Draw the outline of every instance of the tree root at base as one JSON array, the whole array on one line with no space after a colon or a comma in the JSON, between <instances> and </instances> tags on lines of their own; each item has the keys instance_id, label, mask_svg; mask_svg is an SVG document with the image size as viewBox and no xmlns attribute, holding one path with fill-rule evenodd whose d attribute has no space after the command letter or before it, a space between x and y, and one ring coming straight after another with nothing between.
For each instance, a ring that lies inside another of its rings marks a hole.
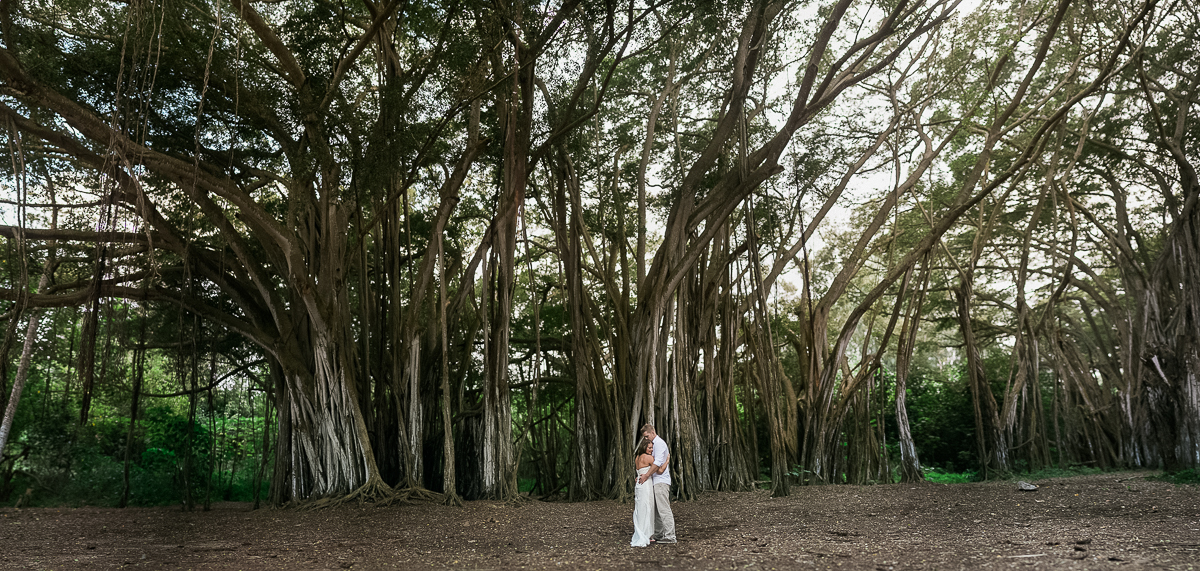
<instances>
[{"instance_id":1,"label":"tree root at base","mask_svg":"<svg viewBox=\"0 0 1200 571\"><path fill-rule=\"evenodd\" d=\"M443 494L442 504L445 505L455 507L462 507L464 503L463 499L455 492L451 492L449 493Z\"/></svg>"},{"instance_id":2,"label":"tree root at base","mask_svg":"<svg viewBox=\"0 0 1200 571\"><path fill-rule=\"evenodd\" d=\"M445 494L432 491L411 481L402 482L397 488L389 487L380 477L373 477L365 484L345 496L325 497L304 501L291 501L290 506L305 510L313 510L331 508L354 503L376 507L385 507L397 504L406 504L426 502L459 507L463 506L463 499L456 493Z\"/></svg>"},{"instance_id":3,"label":"tree root at base","mask_svg":"<svg viewBox=\"0 0 1200 571\"><path fill-rule=\"evenodd\" d=\"M299 505L300 509L312 510L336 507L352 503L377 505L387 502L396 496L396 492L378 476L374 476L366 483L345 496L320 498Z\"/></svg>"},{"instance_id":4,"label":"tree root at base","mask_svg":"<svg viewBox=\"0 0 1200 571\"><path fill-rule=\"evenodd\" d=\"M388 506L399 503L414 503L419 502L442 503L446 501L446 495L429 490L421 486L411 482L404 482L402 488L398 487L390 498L374 503L378 507Z\"/></svg>"}]
</instances>

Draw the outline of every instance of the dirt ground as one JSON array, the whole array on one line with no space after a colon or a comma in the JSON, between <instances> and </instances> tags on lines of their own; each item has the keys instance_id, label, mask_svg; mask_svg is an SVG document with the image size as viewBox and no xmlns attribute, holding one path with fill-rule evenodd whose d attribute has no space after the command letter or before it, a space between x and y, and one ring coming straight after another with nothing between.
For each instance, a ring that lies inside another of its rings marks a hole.
<instances>
[{"instance_id":1,"label":"dirt ground","mask_svg":"<svg viewBox=\"0 0 1200 571\"><path fill-rule=\"evenodd\" d=\"M421 503L373 509L355 506L313 511L290 509L252 509L246 504L219 504L210 511L183 512L176 508L0 508L0 569L97 569L132 568L205 569L658 569L956 569L960 568L1121 569L1200 569L1200 488L1146 480L1147 473L1120 473L1034 481L1039 490L1020 492L1014 483L798 487L790 497L773 499L763 492L703 494L697 501L673 503L679 543L630 548L632 505L608 501L569 503L528 500L509 503L478 501L456 508Z\"/></svg>"}]
</instances>

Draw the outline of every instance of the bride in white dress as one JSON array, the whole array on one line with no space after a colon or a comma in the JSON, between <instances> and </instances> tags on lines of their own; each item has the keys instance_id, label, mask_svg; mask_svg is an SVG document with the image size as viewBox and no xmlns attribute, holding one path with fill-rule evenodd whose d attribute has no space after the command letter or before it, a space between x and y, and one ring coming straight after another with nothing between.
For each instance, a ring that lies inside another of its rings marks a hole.
<instances>
[{"instance_id":1,"label":"bride in white dress","mask_svg":"<svg viewBox=\"0 0 1200 571\"><path fill-rule=\"evenodd\" d=\"M654 502L652 474L646 474L652 470L661 474L669 459L665 460L662 466L653 466L653 440L643 438L635 452L635 465L637 476L635 480L634 499L635 503L633 515L634 531L631 542L632 547L643 547L649 545L654 531Z\"/></svg>"}]
</instances>

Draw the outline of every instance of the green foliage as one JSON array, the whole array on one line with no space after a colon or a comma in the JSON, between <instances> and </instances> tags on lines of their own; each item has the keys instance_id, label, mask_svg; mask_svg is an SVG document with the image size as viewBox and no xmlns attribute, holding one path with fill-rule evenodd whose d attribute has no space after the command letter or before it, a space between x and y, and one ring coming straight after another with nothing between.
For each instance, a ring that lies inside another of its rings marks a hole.
<instances>
[{"instance_id":1,"label":"green foliage","mask_svg":"<svg viewBox=\"0 0 1200 571\"><path fill-rule=\"evenodd\" d=\"M1051 467L1025 473L1020 477L1023 479L1030 479L1039 480L1043 479L1073 477L1083 475L1092 475L1104 473L1106 471L1099 468L1083 466L1069 466L1064 468ZM1015 474L1012 479L1016 479Z\"/></svg>"},{"instance_id":2,"label":"green foliage","mask_svg":"<svg viewBox=\"0 0 1200 571\"><path fill-rule=\"evenodd\" d=\"M1155 476L1151 476L1146 479L1170 482L1179 485L1200 485L1200 469L1191 469L1177 472L1170 472Z\"/></svg>"},{"instance_id":3,"label":"green foliage","mask_svg":"<svg viewBox=\"0 0 1200 571\"><path fill-rule=\"evenodd\" d=\"M930 482L942 484L950 484L965 483L977 481L977 473L972 471L958 473L954 472L948 472L938 468L926 468L924 472L925 479Z\"/></svg>"},{"instance_id":4,"label":"green foliage","mask_svg":"<svg viewBox=\"0 0 1200 571\"><path fill-rule=\"evenodd\" d=\"M966 381L966 373L958 367L938 371L916 370L908 380L908 393L906 401L912 434L922 464L952 473L978 470L978 461L974 448L971 444L975 442L975 428L969 391Z\"/></svg>"},{"instance_id":5,"label":"green foliage","mask_svg":"<svg viewBox=\"0 0 1200 571\"><path fill-rule=\"evenodd\" d=\"M130 448L131 458L129 469L130 492L129 503L135 505L161 505L182 501L185 482L190 488L191 496L201 502L206 494L214 500L251 501L254 496L253 486L261 452L262 417L202 418L193 423L166 404L157 404L148 408L139 420ZM35 417L19 435L19 445L29 447L31 454L17 462L15 476L8 488L18 493L33 486L33 505L89 505L114 506L119 503L124 484L125 457L129 420L125 415L107 414L104 406L93 407L97 413L83 426L77 424L77 411L57 402ZM209 430L209 420L217 428L216 432Z\"/></svg>"}]
</instances>

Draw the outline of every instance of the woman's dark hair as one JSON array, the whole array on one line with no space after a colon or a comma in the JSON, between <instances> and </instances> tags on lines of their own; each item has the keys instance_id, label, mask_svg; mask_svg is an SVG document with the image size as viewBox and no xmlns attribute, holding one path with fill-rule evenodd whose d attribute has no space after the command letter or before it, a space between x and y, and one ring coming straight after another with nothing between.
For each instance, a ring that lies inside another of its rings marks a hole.
<instances>
[{"instance_id":1,"label":"woman's dark hair","mask_svg":"<svg viewBox=\"0 0 1200 571\"><path fill-rule=\"evenodd\" d=\"M646 453L647 449L653 440L649 438L643 437L639 443L635 451L635 457L639 456Z\"/></svg>"}]
</instances>

